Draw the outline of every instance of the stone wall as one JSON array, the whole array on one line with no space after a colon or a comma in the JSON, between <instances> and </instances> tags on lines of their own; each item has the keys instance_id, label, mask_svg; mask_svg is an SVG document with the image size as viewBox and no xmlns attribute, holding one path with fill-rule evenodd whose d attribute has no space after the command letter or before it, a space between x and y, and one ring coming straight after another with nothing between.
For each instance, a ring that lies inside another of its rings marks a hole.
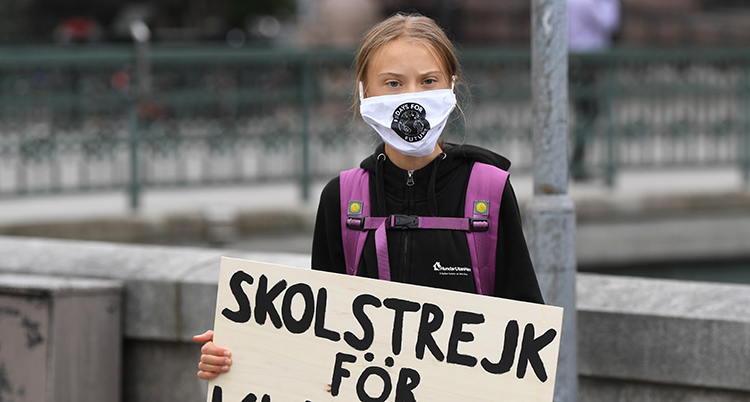
<instances>
[{"instance_id":1,"label":"stone wall","mask_svg":"<svg viewBox=\"0 0 750 402\"><path fill-rule=\"evenodd\" d=\"M747 401L750 394L750 286L654 280L578 274L580 401ZM197 402L205 400L206 384L195 376L200 351L191 336L212 327L220 255L309 268L309 255L257 253L228 250L128 245L96 242L0 237L0 272L69 277L116 279L125 286L124 319L123 386L125 402Z\"/></svg>"},{"instance_id":2,"label":"stone wall","mask_svg":"<svg viewBox=\"0 0 750 402\"><path fill-rule=\"evenodd\" d=\"M689 402L696 401L729 402L750 400L750 286L742 285L619 277L600 275L578 274L578 317L579 373L581 380L580 401L624 401L660 402L673 401Z\"/></svg>"}]
</instances>

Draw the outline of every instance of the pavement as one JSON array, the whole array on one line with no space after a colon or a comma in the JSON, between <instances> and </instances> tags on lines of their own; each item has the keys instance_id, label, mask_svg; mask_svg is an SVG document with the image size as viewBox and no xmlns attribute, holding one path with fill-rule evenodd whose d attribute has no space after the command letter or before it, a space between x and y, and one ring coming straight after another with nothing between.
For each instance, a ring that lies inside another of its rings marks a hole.
<instances>
[{"instance_id":1,"label":"pavement","mask_svg":"<svg viewBox=\"0 0 750 402\"><path fill-rule=\"evenodd\" d=\"M737 168L712 168L699 170L674 170L619 172L614 188L608 188L599 180L569 183L569 195L576 205L578 215L577 250L579 264L592 266L655 262L678 259L750 259L750 192ZM311 229L320 191L325 183L313 184L310 201L304 202L296 185L288 183L233 187L217 187L194 189L149 189L144 192L140 209L136 212L131 211L126 193L99 193L6 199L0 200L0 228L6 228L5 234L30 234L17 229L26 226L45 226L85 221L103 222L114 221L159 223L177 216L190 216L203 221L243 215L246 222L266 222L276 216L296 216L309 224L287 225L288 230L252 232L225 242L223 246L258 251L309 252ZM512 175L511 179L519 201L522 205L533 196L533 181L530 175ZM89 234L88 240L112 240L105 235ZM206 245L201 241L179 240L180 245Z\"/></svg>"}]
</instances>

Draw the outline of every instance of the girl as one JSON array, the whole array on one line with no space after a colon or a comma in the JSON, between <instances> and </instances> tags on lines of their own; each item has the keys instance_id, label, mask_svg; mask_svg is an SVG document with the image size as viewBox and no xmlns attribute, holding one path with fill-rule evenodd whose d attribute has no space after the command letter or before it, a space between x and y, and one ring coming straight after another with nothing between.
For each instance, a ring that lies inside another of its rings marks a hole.
<instances>
[{"instance_id":1,"label":"girl","mask_svg":"<svg viewBox=\"0 0 750 402\"><path fill-rule=\"evenodd\" d=\"M461 73L454 47L443 31L429 18L417 15L396 14L374 27L361 42L356 59L357 105L364 120L374 128L384 141L373 154L361 163L362 171L369 181L371 216L411 219L415 216L463 218L467 188L472 169L476 162L507 170L511 163L503 157L485 149L467 145L452 145L438 140L449 116L457 104L453 87L461 84ZM472 257L465 232L454 230L399 230L384 226L378 241L373 231L367 232L359 261L346 256L346 228L342 229L342 210L348 203L341 200L341 177L336 177L322 191L316 222L312 250L312 268L466 292L490 294L499 297L537 303L543 302L523 235L518 205L510 183L506 180L500 200L488 200L500 204L497 220L496 244L490 246L495 257L492 283L481 286L472 269ZM209 331L193 339L204 343L198 377L208 380L228 370L231 363L230 352L212 345L213 332ZM503 185L489 182L483 186Z\"/></svg>"}]
</instances>

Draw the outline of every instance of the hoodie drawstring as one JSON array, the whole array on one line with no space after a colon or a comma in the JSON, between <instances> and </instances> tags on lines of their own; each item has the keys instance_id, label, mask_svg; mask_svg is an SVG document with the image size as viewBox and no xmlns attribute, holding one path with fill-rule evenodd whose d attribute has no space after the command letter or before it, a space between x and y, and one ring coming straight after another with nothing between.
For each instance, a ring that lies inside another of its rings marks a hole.
<instances>
[{"instance_id":1,"label":"hoodie drawstring","mask_svg":"<svg viewBox=\"0 0 750 402\"><path fill-rule=\"evenodd\" d=\"M379 153L376 159L376 188L377 210L377 216L386 216L386 203L384 191L384 175L383 171L384 167L384 163L386 159L386 155L383 153Z\"/></svg>"},{"instance_id":2,"label":"hoodie drawstring","mask_svg":"<svg viewBox=\"0 0 750 402\"><path fill-rule=\"evenodd\" d=\"M440 153L437 157L433 165L431 173L430 180L428 184L428 204L430 216L437 216L437 205L435 184L436 180L436 176L439 166L440 162L448 156L444 153Z\"/></svg>"}]
</instances>

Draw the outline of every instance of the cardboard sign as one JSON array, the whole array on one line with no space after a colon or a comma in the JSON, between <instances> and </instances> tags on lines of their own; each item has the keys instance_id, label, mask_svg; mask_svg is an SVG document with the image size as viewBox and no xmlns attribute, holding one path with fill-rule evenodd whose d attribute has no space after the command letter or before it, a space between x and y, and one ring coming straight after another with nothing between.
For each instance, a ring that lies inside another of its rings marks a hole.
<instances>
[{"instance_id":1,"label":"cardboard sign","mask_svg":"<svg viewBox=\"0 0 750 402\"><path fill-rule=\"evenodd\" d=\"M506 401L552 401L562 319L561 308L470 294L228 258L222 258L215 326L215 344L231 350L233 363L230 370L209 382L208 402L263 402Z\"/></svg>"}]
</instances>

